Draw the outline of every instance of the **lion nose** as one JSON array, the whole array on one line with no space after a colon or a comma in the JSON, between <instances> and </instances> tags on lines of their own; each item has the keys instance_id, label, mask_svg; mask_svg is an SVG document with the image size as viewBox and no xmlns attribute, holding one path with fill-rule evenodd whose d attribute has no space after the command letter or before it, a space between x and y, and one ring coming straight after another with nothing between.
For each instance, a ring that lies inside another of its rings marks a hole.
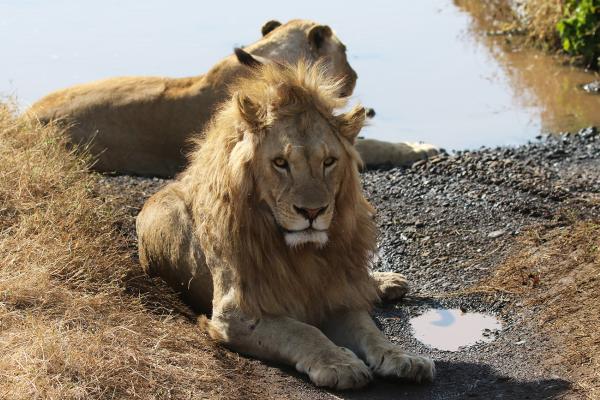
<instances>
[{"instance_id":1,"label":"lion nose","mask_svg":"<svg viewBox=\"0 0 600 400\"><path fill-rule=\"evenodd\" d=\"M327 209L328 205L318 208L310 208L298 207L294 205L294 208L297 213L303 216L310 221L313 221Z\"/></svg>"}]
</instances>

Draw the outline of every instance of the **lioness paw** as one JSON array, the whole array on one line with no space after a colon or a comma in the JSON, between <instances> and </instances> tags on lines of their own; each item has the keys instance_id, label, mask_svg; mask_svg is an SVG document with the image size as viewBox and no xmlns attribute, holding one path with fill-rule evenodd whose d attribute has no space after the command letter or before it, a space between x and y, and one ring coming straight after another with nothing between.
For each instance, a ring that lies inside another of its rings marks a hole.
<instances>
[{"instance_id":1,"label":"lioness paw","mask_svg":"<svg viewBox=\"0 0 600 400\"><path fill-rule=\"evenodd\" d=\"M434 363L430 358L421 356L407 354L395 346L382 351L376 365L370 365L375 373L380 376L394 378L404 378L418 382L427 381L432 381L435 375L435 367Z\"/></svg>"},{"instance_id":2,"label":"lioness paw","mask_svg":"<svg viewBox=\"0 0 600 400\"><path fill-rule=\"evenodd\" d=\"M377 287L377 290L381 300L386 302L399 300L404 297L409 291L409 285L405 276L399 273L393 272L373 272L373 278Z\"/></svg>"},{"instance_id":3,"label":"lioness paw","mask_svg":"<svg viewBox=\"0 0 600 400\"><path fill-rule=\"evenodd\" d=\"M440 149L433 145L428 143L413 143L413 149L418 153L420 153L426 155L428 159L441 153L440 152Z\"/></svg>"},{"instance_id":4,"label":"lioness paw","mask_svg":"<svg viewBox=\"0 0 600 400\"><path fill-rule=\"evenodd\" d=\"M438 155L440 151L437 147L431 144L423 143L416 143L407 143L415 154L417 159L426 159L431 158Z\"/></svg>"},{"instance_id":5,"label":"lioness paw","mask_svg":"<svg viewBox=\"0 0 600 400\"><path fill-rule=\"evenodd\" d=\"M296 366L296 369L301 372L307 373L312 382L317 386L331 388L339 390L360 388L369 383L372 379L372 374L368 367L351 351L342 347L340 347L334 351L330 351L322 353L316 358L305 364L299 362Z\"/></svg>"}]
</instances>

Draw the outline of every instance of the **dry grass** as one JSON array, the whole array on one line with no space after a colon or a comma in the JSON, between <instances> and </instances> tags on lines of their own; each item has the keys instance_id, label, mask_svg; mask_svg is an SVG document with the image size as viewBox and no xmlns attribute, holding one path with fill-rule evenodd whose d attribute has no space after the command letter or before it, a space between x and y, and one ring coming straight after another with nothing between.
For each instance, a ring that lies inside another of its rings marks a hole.
<instances>
[{"instance_id":1,"label":"dry grass","mask_svg":"<svg viewBox=\"0 0 600 400\"><path fill-rule=\"evenodd\" d=\"M528 38L530 42L547 50L556 51L562 48L560 39L556 27L563 14L563 5L561 0L526 0L524 9L526 17L523 23L525 25Z\"/></svg>"},{"instance_id":2,"label":"dry grass","mask_svg":"<svg viewBox=\"0 0 600 400\"><path fill-rule=\"evenodd\" d=\"M523 42L542 49L555 52L562 48L556 25L562 16L562 0L525 0L520 2L521 6L516 8L511 5L515 2L508 0L454 0L455 4L461 9L468 12L472 16L477 30L498 34L505 33L518 33L513 37L512 46L519 45ZM519 41L521 34L525 41Z\"/></svg>"},{"instance_id":3,"label":"dry grass","mask_svg":"<svg viewBox=\"0 0 600 400\"><path fill-rule=\"evenodd\" d=\"M531 230L521 243L521 249L502 266L487 285L521 294L526 305L535 306L539 309L533 322L538 330L552 339L560 351L548 356L547 363L548 367L567 374L590 399L600 399L600 325L600 222L575 222L572 226L542 231L538 230Z\"/></svg>"},{"instance_id":4,"label":"dry grass","mask_svg":"<svg viewBox=\"0 0 600 400\"><path fill-rule=\"evenodd\" d=\"M215 346L198 328L174 295L167 288L144 277L127 250L127 243L114 228L122 216L93 194L96 177L87 173L84 161L65 150L62 136L52 127L42 128L35 123L16 118L10 106L0 103L0 399L20 399L193 398L266 398L283 389L254 372L256 364Z\"/></svg>"}]
</instances>

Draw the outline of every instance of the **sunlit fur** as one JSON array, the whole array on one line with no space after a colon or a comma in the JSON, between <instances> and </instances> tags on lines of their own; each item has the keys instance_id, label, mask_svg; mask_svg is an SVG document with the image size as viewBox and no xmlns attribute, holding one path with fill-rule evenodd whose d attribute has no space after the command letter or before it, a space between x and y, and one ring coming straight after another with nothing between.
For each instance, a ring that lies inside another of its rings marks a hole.
<instances>
[{"instance_id":1,"label":"sunlit fur","mask_svg":"<svg viewBox=\"0 0 600 400\"><path fill-rule=\"evenodd\" d=\"M191 157L191 164L181 180L191 192L191 208L206 261L213 275L216 296L228 292L228 285L235 288L237 306L251 315L269 314L290 316L305 321L318 321L328 312L337 309L369 309L378 295L367 272L376 244L376 228L372 218L373 210L362 194L358 169L360 159L353 145L354 139L364 121L364 110L357 108L345 114L336 115L334 111L346 103L336 95L341 83L327 78L321 65L312 66L300 63L296 66L264 65L250 77L240 80L231 88L232 100L224 104ZM315 109L328 120L338 136L343 147L345 167L337 171L342 177L335 203L335 214L327 233L328 239L326 246L289 246L269 211L260 203L256 191L258 176L254 161L261 152L261 143L271 123L280 117L300 112L308 108ZM265 110L255 110L260 117L255 124L249 124L242 112L241 99L249 99L254 104L269 105Z\"/></svg>"}]
</instances>

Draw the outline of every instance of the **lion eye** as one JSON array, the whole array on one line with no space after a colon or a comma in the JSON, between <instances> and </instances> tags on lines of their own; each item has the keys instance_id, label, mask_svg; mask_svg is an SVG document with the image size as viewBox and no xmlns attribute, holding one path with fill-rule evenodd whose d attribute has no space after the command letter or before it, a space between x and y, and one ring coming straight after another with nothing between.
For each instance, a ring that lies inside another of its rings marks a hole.
<instances>
[{"instance_id":1,"label":"lion eye","mask_svg":"<svg viewBox=\"0 0 600 400\"><path fill-rule=\"evenodd\" d=\"M324 160L323 164L325 167L329 167L335 164L336 160L337 162L336 158L332 157L329 157Z\"/></svg>"},{"instance_id":2,"label":"lion eye","mask_svg":"<svg viewBox=\"0 0 600 400\"><path fill-rule=\"evenodd\" d=\"M288 169L288 162L284 159L280 157L278 157L273 160L273 164L278 168L283 169Z\"/></svg>"}]
</instances>

